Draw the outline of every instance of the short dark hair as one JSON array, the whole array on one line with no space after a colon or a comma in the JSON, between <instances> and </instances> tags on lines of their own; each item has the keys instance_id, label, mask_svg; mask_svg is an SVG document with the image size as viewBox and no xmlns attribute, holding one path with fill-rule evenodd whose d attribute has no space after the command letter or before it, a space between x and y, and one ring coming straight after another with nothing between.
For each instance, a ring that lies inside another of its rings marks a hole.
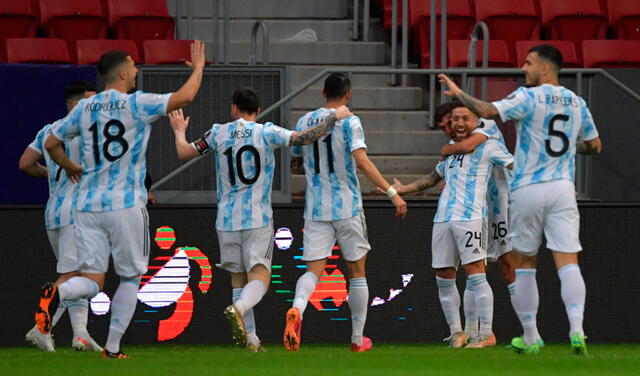
<instances>
[{"instance_id":1,"label":"short dark hair","mask_svg":"<svg viewBox=\"0 0 640 376\"><path fill-rule=\"evenodd\" d=\"M112 76L115 70L115 69L123 63L127 61L127 57L130 56L127 52L119 50L112 50L103 54L100 59L97 65L98 70L100 74L107 83L116 78Z\"/></svg>"},{"instance_id":2,"label":"short dark hair","mask_svg":"<svg viewBox=\"0 0 640 376\"><path fill-rule=\"evenodd\" d=\"M538 45L533 47L528 51L529 53L533 52L537 53L539 57L548 61L552 64L557 72L562 68L563 62L563 57L561 52L555 47L551 45L547 44Z\"/></svg>"},{"instance_id":3,"label":"short dark hair","mask_svg":"<svg viewBox=\"0 0 640 376\"><path fill-rule=\"evenodd\" d=\"M343 98L348 92L351 88L350 80L345 74L339 73L331 73L326 79L324 83L324 91L326 96L328 100L337 99Z\"/></svg>"},{"instance_id":4,"label":"short dark hair","mask_svg":"<svg viewBox=\"0 0 640 376\"><path fill-rule=\"evenodd\" d=\"M445 115L450 114L453 110L454 109L460 107L465 107L460 101L456 100L453 101L441 104L436 108L435 117L434 121L435 119L436 124L441 122Z\"/></svg>"},{"instance_id":5,"label":"short dark hair","mask_svg":"<svg viewBox=\"0 0 640 376\"><path fill-rule=\"evenodd\" d=\"M94 84L88 81L81 81L74 81L68 84L64 89L64 97L65 103L69 109L69 107L72 101L81 99L86 91L96 91Z\"/></svg>"},{"instance_id":6,"label":"short dark hair","mask_svg":"<svg viewBox=\"0 0 640 376\"><path fill-rule=\"evenodd\" d=\"M237 106L238 110L244 113L252 114L257 113L260 106L260 101L257 94L253 88L247 87L243 87L235 90L232 96L232 103Z\"/></svg>"}]
</instances>

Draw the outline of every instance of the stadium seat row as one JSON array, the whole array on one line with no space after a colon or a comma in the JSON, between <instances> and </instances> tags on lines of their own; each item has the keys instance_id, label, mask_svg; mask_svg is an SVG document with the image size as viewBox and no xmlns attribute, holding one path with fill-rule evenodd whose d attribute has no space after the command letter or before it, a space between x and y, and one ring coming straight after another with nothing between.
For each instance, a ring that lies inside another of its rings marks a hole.
<instances>
[{"instance_id":1,"label":"stadium seat row","mask_svg":"<svg viewBox=\"0 0 640 376\"><path fill-rule=\"evenodd\" d=\"M152 39L174 39L175 21L170 15L165 0L5 0L0 2L0 45L7 38L35 37L39 34L52 38L65 39L69 54L75 61L75 41L89 39L105 39L110 35L115 38L132 40L136 43L139 53L143 55L143 42ZM0 62L5 61L4 48L0 48Z\"/></svg>"},{"instance_id":2,"label":"stadium seat row","mask_svg":"<svg viewBox=\"0 0 640 376\"><path fill-rule=\"evenodd\" d=\"M66 40L57 38L7 38L6 43L6 55L9 63L67 64L74 62L78 64L96 64L102 55L107 51L116 49L128 52L131 56L135 63L156 64L184 64L185 60L190 60L190 40L149 40L143 42L144 60L140 57L136 43L132 40L119 39L115 40L100 39L92 40L78 40L75 44L76 52L74 61L69 55Z\"/></svg>"},{"instance_id":3,"label":"stadium seat row","mask_svg":"<svg viewBox=\"0 0 640 376\"><path fill-rule=\"evenodd\" d=\"M572 41L579 47L584 40L607 39L608 26L611 26L610 37L618 39L629 39L640 40L640 1L625 0L447 0L447 40L457 40L468 39L474 25L481 20L488 24L490 32L490 39L505 41L512 57L516 55L515 42L525 40L539 40L543 37L550 40L559 40ZM409 0L409 18L414 37L414 47L421 56L421 67L427 67L429 63L430 23L430 0ZM390 28L391 18L391 0L379 0L384 10L384 26ZM440 41L440 1L437 1L437 30L436 41ZM582 50L577 48L578 59L582 60ZM437 51L439 62L440 47L438 42Z\"/></svg>"}]
</instances>

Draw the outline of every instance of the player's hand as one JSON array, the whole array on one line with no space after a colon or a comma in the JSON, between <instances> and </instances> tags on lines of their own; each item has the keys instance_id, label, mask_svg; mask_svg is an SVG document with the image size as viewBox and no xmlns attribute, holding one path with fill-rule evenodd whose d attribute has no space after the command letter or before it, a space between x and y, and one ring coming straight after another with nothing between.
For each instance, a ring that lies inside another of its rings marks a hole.
<instances>
[{"instance_id":1,"label":"player's hand","mask_svg":"<svg viewBox=\"0 0 640 376\"><path fill-rule=\"evenodd\" d=\"M407 205L405 201L401 198L399 194L395 194L391 199L392 202L396 208L396 216L402 218L406 217L407 211Z\"/></svg>"},{"instance_id":2,"label":"player's hand","mask_svg":"<svg viewBox=\"0 0 640 376\"><path fill-rule=\"evenodd\" d=\"M462 91L447 75L443 74L439 74L438 77L439 81L442 85L446 85L449 89L444 91L445 95L452 97L456 96L457 95Z\"/></svg>"},{"instance_id":3,"label":"player's hand","mask_svg":"<svg viewBox=\"0 0 640 376\"><path fill-rule=\"evenodd\" d=\"M186 61L185 64L193 68L194 70L203 68L205 64L205 47L204 43L199 40L194 40L190 46L191 57L191 61Z\"/></svg>"},{"instance_id":4,"label":"player's hand","mask_svg":"<svg viewBox=\"0 0 640 376\"><path fill-rule=\"evenodd\" d=\"M81 166L71 162L71 166L69 168L65 168L67 175L72 182L77 183L79 182L81 177L82 173L83 170Z\"/></svg>"},{"instance_id":5,"label":"player's hand","mask_svg":"<svg viewBox=\"0 0 640 376\"><path fill-rule=\"evenodd\" d=\"M446 183L445 182L441 182L443 183L439 184L438 188L441 193L444 189L446 185Z\"/></svg>"},{"instance_id":6,"label":"player's hand","mask_svg":"<svg viewBox=\"0 0 640 376\"><path fill-rule=\"evenodd\" d=\"M154 205L158 203L158 202L155 196L152 192L148 192L148 200L147 204L150 205Z\"/></svg>"},{"instance_id":7,"label":"player's hand","mask_svg":"<svg viewBox=\"0 0 640 376\"><path fill-rule=\"evenodd\" d=\"M341 106L335 109L335 114L338 120L340 120L353 115L350 111L349 108L344 105Z\"/></svg>"},{"instance_id":8,"label":"player's hand","mask_svg":"<svg viewBox=\"0 0 640 376\"><path fill-rule=\"evenodd\" d=\"M399 193L397 194L401 194L405 193L404 189L404 185L394 177L392 187Z\"/></svg>"},{"instance_id":9,"label":"player's hand","mask_svg":"<svg viewBox=\"0 0 640 376\"><path fill-rule=\"evenodd\" d=\"M168 114L171 126L174 132L185 132L188 127L190 117L184 118L182 109L172 111Z\"/></svg>"}]
</instances>

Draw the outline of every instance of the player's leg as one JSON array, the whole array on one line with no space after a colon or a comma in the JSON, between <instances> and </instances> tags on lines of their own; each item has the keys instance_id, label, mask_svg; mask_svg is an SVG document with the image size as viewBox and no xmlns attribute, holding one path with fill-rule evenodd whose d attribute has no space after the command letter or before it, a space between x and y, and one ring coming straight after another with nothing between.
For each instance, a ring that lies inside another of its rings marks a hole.
<instances>
[{"instance_id":1,"label":"player's leg","mask_svg":"<svg viewBox=\"0 0 640 376\"><path fill-rule=\"evenodd\" d=\"M150 249L150 240L147 208L140 202L133 207L116 211L103 213L103 228L108 231L115 271L120 278L120 282L112 300L109 331L103 357L110 358L124 358L128 356L121 351L121 340L128 327L136 308L137 302L137 295L140 284L141 278L147 271Z\"/></svg>"},{"instance_id":2,"label":"player's leg","mask_svg":"<svg viewBox=\"0 0 640 376\"><path fill-rule=\"evenodd\" d=\"M369 293L365 270L366 257L371 248L368 239L366 224L366 220L363 212L358 215L347 219L336 221L333 224L336 231L336 238L347 266L349 277L349 299L348 303L350 307L352 326L351 350L360 352L372 350L373 345L371 339L363 335L364 328L366 321L369 296Z\"/></svg>"},{"instance_id":3,"label":"player's leg","mask_svg":"<svg viewBox=\"0 0 640 376\"><path fill-rule=\"evenodd\" d=\"M251 350L260 351L261 347L259 337L257 336L254 312L253 308L245 312L243 319L247 336L247 345ZM232 303L235 304L239 299L242 292L242 288L246 285L248 281L246 273L231 273L232 297Z\"/></svg>"},{"instance_id":4,"label":"player's leg","mask_svg":"<svg viewBox=\"0 0 640 376\"><path fill-rule=\"evenodd\" d=\"M432 235L432 267L435 271L438 290L439 299L445 318L450 329L450 336L445 339L448 343L450 347L457 348L464 346L468 340L468 336L462 331L462 326L460 316L460 295L456 283L456 268L460 261L458 253L455 247L455 240L451 230L451 222L444 222L442 223L434 223Z\"/></svg>"},{"instance_id":5,"label":"player's leg","mask_svg":"<svg viewBox=\"0 0 640 376\"><path fill-rule=\"evenodd\" d=\"M468 278L467 278L463 295L463 308L465 320L465 326L464 331L469 338L475 338L478 334L478 325L479 325L477 308L476 307L475 296L473 291L473 287L471 283Z\"/></svg>"},{"instance_id":6,"label":"player's leg","mask_svg":"<svg viewBox=\"0 0 640 376\"><path fill-rule=\"evenodd\" d=\"M217 231L220 248L220 263L215 266L230 272L231 283L233 290L233 304L227 307L224 312L225 316L229 321L231 326L233 340L236 345L241 346L245 346L247 342L247 337L243 315L239 313L235 307L235 303L239 300L242 294L242 290L246 285L248 281L242 253L242 231Z\"/></svg>"},{"instance_id":7,"label":"player's leg","mask_svg":"<svg viewBox=\"0 0 640 376\"><path fill-rule=\"evenodd\" d=\"M556 267L561 284L561 295L564 303L570 326L569 336L575 353L586 355L587 351L583 327L584 308L586 297L586 288L578 262L578 254L582 249L579 239L579 214L575 197L573 183L568 181L554 181L551 185L557 193L553 205L546 218L545 227L545 235L547 239L547 248L553 251L553 255Z\"/></svg>"},{"instance_id":8,"label":"player's leg","mask_svg":"<svg viewBox=\"0 0 640 376\"><path fill-rule=\"evenodd\" d=\"M326 268L326 260L331 254L332 248L336 241L336 235L335 230L330 222L319 222L305 219L303 238L303 255L302 259L307 265L306 272L297 280L292 307L286 312L286 322L283 340L286 349L290 351L298 351L301 341L301 335L302 319L310 298Z\"/></svg>"},{"instance_id":9,"label":"player's leg","mask_svg":"<svg viewBox=\"0 0 640 376\"><path fill-rule=\"evenodd\" d=\"M523 328L524 336L512 339L511 345L517 352L535 353L539 351L537 323L536 319L539 302L539 298L536 277L536 269L537 253L542 241L544 217L547 205L546 198L547 193L541 183L524 187L512 192L509 211L511 244L514 251L512 256L515 261L515 283L513 302L514 308Z\"/></svg>"}]
</instances>

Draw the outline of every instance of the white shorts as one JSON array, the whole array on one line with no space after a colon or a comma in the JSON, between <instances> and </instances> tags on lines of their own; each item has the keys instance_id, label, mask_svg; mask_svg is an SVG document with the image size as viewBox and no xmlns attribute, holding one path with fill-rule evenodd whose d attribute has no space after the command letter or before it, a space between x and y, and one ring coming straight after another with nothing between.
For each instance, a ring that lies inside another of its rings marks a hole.
<instances>
[{"instance_id":1,"label":"white shorts","mask_svg":"<svg viewBox=\"0 0 640 376\"><path fill-rule=\"evenodd\" d=\"M107 212L76 212L75 223L80 271L86 273L106 273L109 265L109 256L112 256L117 275L130 278L144 275L147 270L150 246L148 215L145 205L139 201L135 206L125 209Z\"/></svg>"},{"instance_id":2,"label":"white shorts","mask_svg":"<svg viewBox=\"0 0 640 376\"><path fill-rule=\"evenodd\" d=\"M497 215L497 216L489 218L487 232L487 261L492 262L496 262L498 258L511 251L511 246L508 234L508 227L509 225L507 215Z\"/></svg>"},{"instance_id":3,"label":"white shorts","mask_svg":"<svg viewBox=\"0 0 640 376\"><path fill-rule=\"evenodd\" d=\"M436 269L452 267L456 269L460 262L464 265L486 259L485 240L485 225L482 219L467 221L459 221L437 222L433 224L432 241L432 267Z\"/></svg>"},{"instance_id":4,"label":"white shorts","mask_svg":"<svg viewBox=\"0 0 640 376\"><path fill-rule=\"evenodd\" d=\"M547 248L553 251L568 253L576 253L582 250L579 238L579 213L576 200L574 183L568 180L556 180L554 181L528 185L518 189L511 194L510 209L509 215L510 219L510 238L513 249L525 255L536 255L542 243L542 238L544 233Z\"/></svg>"},{"instance_id":5,"label":"white shorts","mask_svg":"<svg viewBox=\"0 0 640 376\"><path fill-rule=\"evenodd\" d=\"M68 273L79 270L79 266L76 243L75 226L72 224L51 230L47 230L47 235L57 261L56 271L60 274Z\"/></svg>"},{"instance_id":6,"label":"white shorts","mask_svg":"<svg viewBox=\"0 0 640 376\"><path fill-rule=\"evenodd\" d=\"M362 210L359 215L346 219L335 221L316 221L305 219L303 238L303 261L313 261L325 259L331 256L333 246L337 243L340 246L343 257L346 261L353 262L357 261L364 257L371 249L368 239L365 216Z\"/></svg>"},{"instance_id":7,"label":"white shorts","mask_svg":"<svg viewBox=\"0 0 640 376\"><path fill-rule=\"evenodd\" d=\"M273 225L247 230L224 232L226 231L217 231L220 249L221 257L220 263L215 265L232 273L238 273L249 272L255 266L261 264L271 270L274 241L274 234Z\"/></svg>"}]
</instances>

